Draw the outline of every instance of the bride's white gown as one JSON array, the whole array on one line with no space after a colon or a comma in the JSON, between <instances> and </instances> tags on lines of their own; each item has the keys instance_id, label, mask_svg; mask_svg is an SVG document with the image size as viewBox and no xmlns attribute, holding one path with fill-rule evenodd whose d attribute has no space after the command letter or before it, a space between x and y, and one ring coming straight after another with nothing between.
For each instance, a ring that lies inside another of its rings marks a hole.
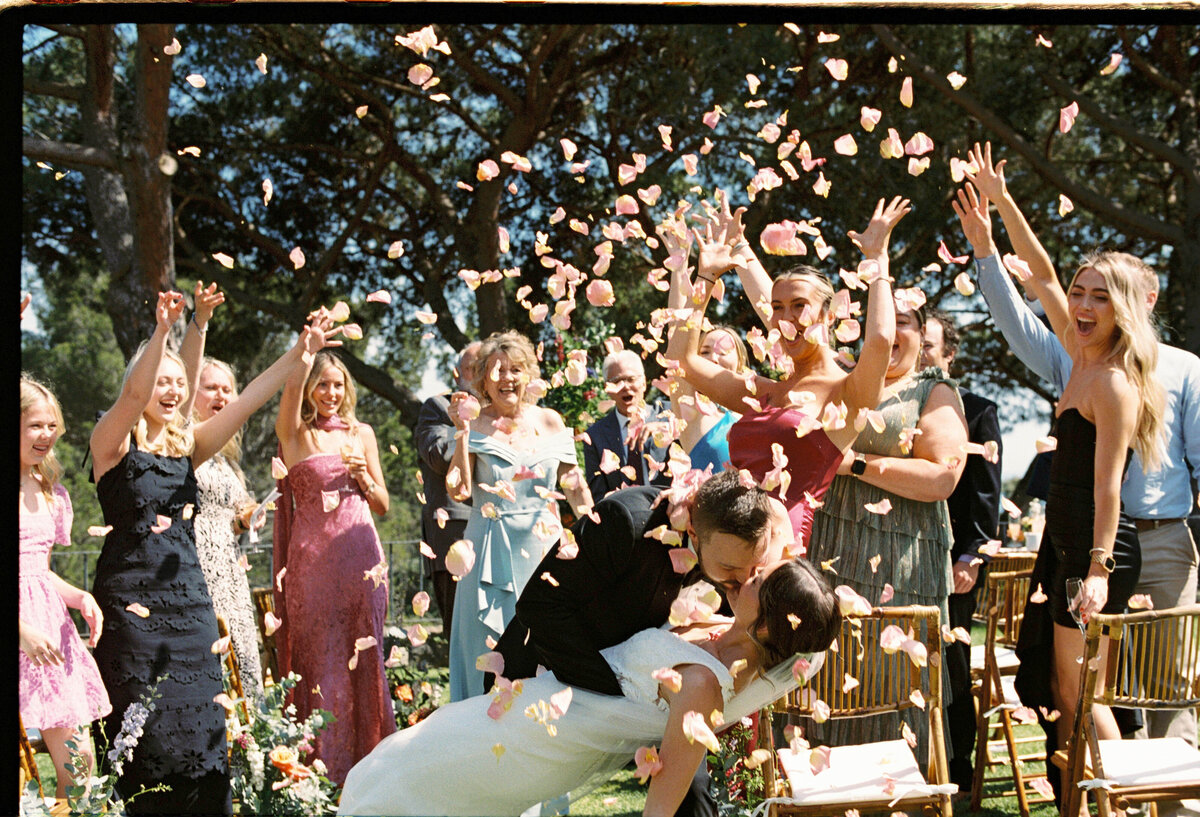
<instances>
[{"instance_id":1,"label":"bride's white gown","mask_svg":"<svg viewBox=\"0 0 1200 817\"><path fill-rule=\"evenodd\" d=\"M626 641L601 651L620 681L624 697L602 695L575 688L567 712L552 722L556 735L524 713L526 708L567 688L550 672L523 681L523 691L498 720L487 715L492 695L476 696L442 707L424 721L389 736L351 770L345 783L338 814L350 815L519 815L531 806L571 792L578 797L625 765L640 746L661 745L668 717L667 704L657 698L658 682L650 676L656 669L697 663L709 667L721 683L727 723L751 713L795 686L788 661L753 682L733 699L733 680L726 668L713 656L664 628L641 631Z\"/></svg>"}]
</instances>

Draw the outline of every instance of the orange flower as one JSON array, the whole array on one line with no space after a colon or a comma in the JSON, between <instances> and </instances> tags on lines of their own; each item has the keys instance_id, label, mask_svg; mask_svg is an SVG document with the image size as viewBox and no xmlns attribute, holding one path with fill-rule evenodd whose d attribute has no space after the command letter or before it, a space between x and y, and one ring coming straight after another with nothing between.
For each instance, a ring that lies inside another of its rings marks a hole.
<instances>
[{"instance_id":1,"label":"orange flower","mask_svg":"<svg viewBox=\"0 0 1200 817\"><path fill-rule=\"evenodd\" d=\"M311 775L311 770L299 763L299 757L296 751L290 747L279 745L269 752L269 758L272 764L286 775L297 780L302 779Z\"/></svg>"},{"instance_id":2,"label":"orange flower","mask_svg":"<svg viewBox=\"0 0 1200 817\"><path fill-rule=\"evenodd\" d=\"M396 698L406 703L411 703L414 699L413 692L409 684L400 684L395 689Z\"/></svg>"}]
</instances>

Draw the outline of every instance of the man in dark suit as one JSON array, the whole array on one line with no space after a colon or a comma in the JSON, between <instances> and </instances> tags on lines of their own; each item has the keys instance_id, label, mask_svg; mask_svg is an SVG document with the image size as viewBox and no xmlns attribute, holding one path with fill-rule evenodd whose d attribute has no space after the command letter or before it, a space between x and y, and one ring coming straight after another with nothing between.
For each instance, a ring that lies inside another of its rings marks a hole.
<instances>
[{"instance_id":1,"label":"man in dark suit","mask_svg":"<svg viewBox=\"0 0 1200 817\"><path fill-rule=\"evenodd\" d=\"M980 552L980 546L998 538L1001 485L1001 436L995 402L959 388L969 429L969 442L982 444L994 441L998 447L994 463L977 454L969 455L965 469L954 491L947 501L952 531L952 565L953 587L949 602L949 627L964 627L969 633L980 582L980 567L992 559ZM975 716L970 677L970 645L956 641L945 648L952 700L947 707L947 732L950 779L959 786L959 792L969 792L972 781L972 764L975 739ZM958 329L948 314L932 309L927 315L923 346L923 361L926 366L937 366L949 373L959 345Z\"/></svg>"},{"instance_id":2,"label":"man in dark suit","mask_svg":"<svg viewBox=\"0 0 1200 817\"><path fill-rule=\"evenodd\" d=\"M462 538L472 507L449 498L445 485L445 478L455 446L455 427L448 414L448 396L443 394L430 397L422 404L414 432L426 502L422 507L422 537L436 555L431 571L434 594L443 625L443 635L448 641L452 624L455 584L445 565L446 554L452 544ZM475 341L466 345L459 358L456 375L456 389L469 392L480 341ZM448 517L443 527L438 524L435 513L440 508L445 509Z\"/></svg>"},{"instance_id":3,"label":"man in dark suit","mask_svg":"<svg viewBox=\"0 0 1200 817\"><path fill-rule=\"evenodd\" d=\"M494 649L504 657L504 676L511 680L535 675L539 664L554 672L562 682L603 694L622 695L619 682L599 650L620 643L643 629L661 626L668 619L671 605L684 585L705 577L732 600L759 568L779 559L793 538L786 510L756 486L743 486L737 472L725 471L706 480L695 496L683 545L690 545L699 559L699 569L683 574L674 569L670 553L678 549L648 536L660 526L670 527L668 506L660 486L639 486L617 491L594 505L598 522L584 516L572 529L579 553L571 559L560 558L558 548L546 556L533 575L551 574L553 582L538 577L528 583L516 603L516 614ZM708 792L708 776L702 763L678 815L716 815L716 807ZM484 688L491 688L493 678L487 677Z\"/></svg>"},{"instance_id":4,"label":"man in dark suit","mask_svg":"<svg viewBox=\"0 0 1200 817\"><path fill-rule=\"evenodd\" d=\"M652 435L657 419L656 413L645 405L646 379L642 361L635 351L626 349L607 355L602 364L607 390L617 404L613 410L587 428L584 443L584 470L593 499L597 501L613 491L628 485L648 485L654 480L655 473L646 460L647 456L660 463L666 459L667 447L655 445ZM604 451L612 451L616 458L617 468L606 472L602 468ZM630 434L631 419L634 429Z\"/></svg>"}]
</instances>

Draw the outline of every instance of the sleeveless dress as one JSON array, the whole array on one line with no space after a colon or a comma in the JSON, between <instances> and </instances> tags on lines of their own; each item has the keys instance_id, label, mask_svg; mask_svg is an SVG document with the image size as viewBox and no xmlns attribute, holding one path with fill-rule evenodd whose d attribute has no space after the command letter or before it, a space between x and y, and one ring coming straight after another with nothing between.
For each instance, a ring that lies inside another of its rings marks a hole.
<instances>
[{"instance_id":1,"label":"sleeveless dress","mask_svg":"<svg viewBox=\"0 0 1200 817\"><path fill-rule=\"evenodd\" d=\"M805 417L805 413L794 407L767 407L760 411L747 413L731 426L728 433L729 452L734 468L747 470L759 481L774 468L771 443L780 443L788 460L786 468L791 477L789 488L781 498L786 507L801 555L809 546L813 521L813 509L804 497L806 492L819 501L824 497L843 457L842 453L830 440L823 428L818 427L801 437L796 437L795 430Z\"/></svg>"},{"instance_id":2,"label":"sleeveless dress","mask_svg":"<svg viewBox=\"0 0 1200 817\"><path fill-rule=\"evenodd\" d=\"M1069 610L1065 584L1068 578L1084 578L1089 570L1095 518L1094 491L1094 466L1096 442L1096 427L1074 408L1069 408L1056 418L1054 428L1057 446L1051 465L1046 514L1046 529L1055 560L1053 578L1044 589L1055 622L1065 627L1077 626ZM1119 519L1113 554L1117 566L1108 579L1108 597L1103 613L1123 613L1140 575L1141 556L1137 530L1131 520L1122 512ZM1123 470L1128 469L1131 453L1127 451Z\"/></svg>"},{"instance_id":3,"label":"sleeveless dress","mask_svg":"<svg viewBox=\"0 0 1200 817\"><path fill-rule=\"evenodd\" d=\"M302 677L292 693L300 720L318 708L330 711L336 719L314 741L315 755L328 766L328 778L340 785L351 767L385 737L395 731L395 716L384 673L384 628L388 597L388 582L378 585L365 574L385 559L366 499L338 453L319 453L294 464L286 477L296 504L286 547L276 550L276 575L284 567L281 615L287 646L280 654L280 673L295 672ZM356 640L373 636L376 645L356 652ZM337 506L326 512L326 498Z\"/></svg>"},{"instance_id":4,"label":"sleeveless dress","mask_svg":"<svg viewBox=\"0 0 1200 817\"><path fill-rule=\"evenodd\" d=\"M164 457L139 450L133 439L124 458L99 478L97 492L106 525L111 525L97 563L93 594L104 615L104 630L94 654L114 709L102 723L107 745L112 748L127 707L147 691L159 676L166 676L158 685L159 697L116 787L125 801L141 787L166 782L172 791L142 795L126 804L131 813L227 813L231 811L224 708L212 699L223 691L221 664L211 648L218 636L215 612L196 553L192 515L198 494L190 457ZM136 603L149 611L145 618L127 608ZM155 533L160 515L171 522L168 528Z\"/></svg>"},{"instance_id":5,"label":"sleeveless dress","mask_svg":"<svg viewBox=\"0 0 1200 817\"><path fill-rule=\"evenodd\" d=\"M53 546L58 543L69 546L73 512L69 496L63 485L54 486L54 496L47 513L35 514L22 510L20 514L18 596L20 620L48 634L64 658L62 664L34 665L24 651L18 649L19 670L18 681L19 710L26 729L74 728L110 714L112 708L95 662L79 635L62 598L49 579L48 556Z\"/></svg>"},{"instance_id":6,"label":"sleeveless dress","mask_svg":"<svg viewBox=\"0 0 1200 817\"><path fill-rule=\"evenodd\" d=\"M463 537L472 544L476 560L472 569L460 579L455 596L452 633L449 648L451 701L483 694L483 672L476 668L476 658L489 651L487 636L498 640L515 614L515 601L547 551L558 543L560 525L557 502L540 496L535 489L558 491L558 464L578 464L572 434L566 429L538 440L535 451L518 451L490 436L470 431L469 446L474 458L472 512ZM482 485L492 486L501 481L511 484L516 501L483 490ZM537 472L538 476L514 480L515 475L522 466Z\"/></svg>"},{"instance_id":7,"label":"sleeveless dress","mask_svg":"<svg viewBox=\"0 0 1200 817\"><path fill-rule=\"evenodd\" d=\"M887 583L895 590L889 606L926 605L940 607L942 622L948 622L948 602L951 585L951 535L946 501L926 502L904 498L851 476L837 476L815 516L808 558L818 564L832 560L833 584L846 584L873 604L878 604ZM881 433L866 425L852 446L859 453L912 458L911 448L906 454L900 447L901 430L916 427L932 389L941 382L949 386L957 397L957 390L938 368L927 368L879 405L886 424ZM900 718L895 713L867 718L842 719L818 725L822 741L834 746L893 739L900 735ZM917 735L923 753L928 731L923 711L905 710L904 719ZM866 504L890 501L891 511L882 515L865 510ZM873 568L870 559L881 557ZM949 689L944 677L943 690Z\"/></svg>"},{"instance_id":8,"label":"sleeveless dress","mask_svg":"<svg viewBox=\"0 0 1200 817\"><path fill-rule=\"evenodd\" d=\"M251 500L243 480L222 454L218 454L195 469L198 488L198 501L194 518L197 550L201 567L207 581L217 615L224 618L230 631L232 648L238 667L243 689L253 711L263 696L262 671L254 606L246 572L239 564L238 540L232 526L238 507Z\"/></svg>"},{"instance_id":9,"label":"sleeveless dress","mask_svg":"<svg viewBox=\"0 0 1200 817\"><path fill-rule=\"evenodd\" d=\"M711 668L720 683L723 702L732 698L733 680L727 669L708 652L665 629L643 630L620 644L601 651L620 681L623 697L604 695L562 685L551 671L522 682L522 691L498 720L488 716L492 696L478 696L444 706L424 720L389 737L351 771L342 794L339 815L518 815L533 805L571 792L576 798L627 764L639 747L660 744L668 722L667 704L658 699L657 682L650 675L656 668L698 664ZM525 714L525 709L570 688L572 697L564 715L549 722L555 733Z\"/></svg>"},{"instance_id":10,"label":"sleeveless dress","mask_svg":"<svg viewBox=\"0 0 1200 817\"><path fill-rule=\"evenodd\" d=\"M722 416L696 443L688 453L692 469L703 470L711 466L712 473L720 473L730 460L730 453L728 437L729 431L740 415L721 407Z\"/></svg>"}]
</instances>

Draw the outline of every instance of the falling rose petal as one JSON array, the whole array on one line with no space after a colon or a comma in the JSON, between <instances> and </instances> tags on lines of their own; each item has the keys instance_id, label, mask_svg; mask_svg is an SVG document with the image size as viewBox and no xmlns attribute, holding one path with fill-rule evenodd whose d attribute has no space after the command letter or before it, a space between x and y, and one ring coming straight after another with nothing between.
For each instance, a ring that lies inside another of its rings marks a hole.
<instances>
[{"instance_id":1,"label":"falling rose petal","mask_svg":"<svg viewBox=\"0 0 1200 817\"><path fill-rule=\"evenodd\" d=\"M830 74L835 80L842 81L846 80L848 75L848 63L845 59L829 58L825 60L824 65Z\"/></svg>"},{"instance_id":2,"label":"falling rose petal","mask_svg":"<svg viewBox=\"0 0 1200 817\"><path fill-rule=\"evenodd\" d=\"M1077 101L1073 101L1067 106L1060 109L1059 126L1060 133L1066 134L1071 130L1079 112L1079 107Z\"/></svg>"},{"instance_id":3,"label":"falling rose petal","mask_svg":"<svg viewBox=\"0 0 1200 817\"><path fill-rule=\"evenodd\" d=\"M690 710L683 716L682 728L683 734L690 744L699 742L711 752L718 752L719 744L715 735L706 722L703 715L696 711Z\"/></svg>"},{"instance_id":4,"label":"falling rose petal","mask_svg":"<svg viewBox=\"0 0 1200 817\"><path fill-rule=\"evenodd\" d=\"M666 688L675 694L680 691L682 687L682 677L680 673L673 668L663 667L652 671L651 677L658 681Z\"/></svg>"},{"instance_id":5,"label":"falling rose petal","mask_svg":"<svg viewBox=\"0 0 1200 817\"><path fill-rule=\"evenodd\" d=\"M965 297L969 297L975 293L975 286L967 272L963 272L954 278L954 285L957 291Z\"/></svg>"},{"instance_id":6,"label":"falling rose petal","mask_svg":"<svg viewBox=\"0 0 1200 817\"><path fill-rule=\"evenodd\" d=\"M834 589L838 601L840 612L845 616L859 617L869 615L872 609L870 602L851 588L845 585L840 585Z\"/></svg>"},{"instance_id":7,"label":"falling rose petal","mask_svg":"<svg viewBox=\"0 0 1200 817\"><path fill-rule=\"evenodd\" d=\"M417 617L424 617L430 606L431 600L428 592L422 590L416 593L413 597L411 602L414 612Z\"/></svg>"},{"instance_id":8,"label":"falling rose petal","mask_svg":"<svg viewBox=\"0 0 1200 817\"><path fill-rule=\"evenodd\" d=\"M233 713L236 705L233 699L225 692L222 692L212 698L214 702L220 704L225 709L227 713Z\"/></svg>"},{"instance_id":9,"label":"falling rose petal","mask_svg":"<svg viewBox=\"0 0 1200 817\"><path fill-rule=\"evenodd\" d=\"M821 31L818 33L817 42L823 44L839 41L841 35L834 33L828 33ZM798 30L793 33L799 33Z\"/></svg>"},{"instance_id":10,"label":"falling rose petal","mask_svg":"<svg viewBox=\"0 0 1200 817\"><path fill-rule=\"evenodd\" d=\"M1051 784L1047 778L1043 777L1032 778L1028 782L1030 788L1049 801L1054 799L1054 792Z\"/></svg>"},{"instance_id":11,"label":"falling rose petal","mask_svg":"<svg viewBox=\"0 0 1200 817\"><path fill-rule=\"evenodd\" d=\"M869 512L880 515L886 515L891 511L892 507L889 499L885 497L876 503L865 503L863 507Z\"/></svg>"},{"instance_id":12,"label":"falling rose petal","mask_svg":"<svg viewBox=\"0 0 1200 817\"><path fill-rule=\"evenodd\" d=\"M907 722L901 722L901 734L904 739L912 749L915 749L917 745L917 738L915 734L909 726Z\"/></svg>"},{"instance_id":13,"label":"falling rose petal","mask_svg":"<svg viewBox=\"0 0 1200 817\"><path fill-rule=\"evenodd\" d=\"M1038 46L1044 47L1049 49L1053 47L1052 41L1047 38L1043 35L1039 33L1034 43Z\"/></svg>"},{"instance_id":14,"label":"falling rose petal","mask_svg":"<svg viewBox=\"0 0 1200 817\"><path fill-rule=\"evenodd\" d=\"M593 279L588 285L586 289L587 300L592 305L598 307L612 307L615 303L615 297L612 285L609 281L600 279Z\"/></svg>"},{"instance_id":15,"label":"falling rose petal","mask_svg":"<svg viewBox=\"0 0 1200 817\"><path fill-rule=\"evenodd\" d=\"M959 90L966 83L967 78L958 72L954 71L947 75L947 79L954 90Z\"/></svg>"},{"instance_id":16,"label":"falling rose petal","mask_svg":"<svg viewBox=\"0 0 1200 817\"><path fill-rule=\"evenodd\" d=\"M1014 254L1009 253L1002 256L1002 261L1005 267L1020 281L1027 281L1032 275L1029 265L1024 261Z\"/></svg>"},{"instance_id":17,"label":"falling rose petal","mask_svg":"<svg viewBox=\"0 0 1200 817\"><path fill-rule=\"evenodd\" d=\"M982 455L984 459L990 463L995 464L999 462L999 457L1000 451L998 441L992 440L983 442L983 450Z\"/></svg>"},{"instance_id":18,"label":"falling rose petal","mask_svg":"<svg viewBox=\"0 0 1200 817\"><path fill-rule=\"evenodd\" d=\"M386 305L392 303L392 297L389 291L385 290L378 290L371 293L366 297L366 302L378 302Z\"/></svg>"},{"instance_id":19,"label":"falling rose petal","mask_svg":"<svg viewBox=\"0 0 1200 817\"><path fill-rule=\"evenodd\" d=\"M1059 195L1058 212L1060 217L1064 217L1074 210L1074 205L1068 197L1062 194Z\"/></svg>"},{"instance_id":20,"label":"falling rose petal","mask_svg":"<svg viewBox=\"0 0 1200 817\"><path fill-rule=\"evenodd\" d=\"M663 764L659 758L656 748L643 746L635 751L634 760L636 767L634 774L639 779L639 783L644 784L652 777L656 775L663 768Z\"/></svg>"},{"instance_id":21,"label":"falling rose petal","mask_svg":"<svg viewBox=\"0 0 1200 817\"><path fill-rule=\"evenodd\" d=\"M394 241L388 248L387 253L388 259L396 259L401 257L404 253L404 247L402 241ZM390 295L388 302L390 302Z\"/></svg>"},{"instance_id":22,"label":"falling rose petal","mask_svg":"<svg viewBox=\"0 0 1200 817\"><path fill-rule=\"evenodd\" d=\"M1035 449L1038 454L1056 450L1057 446L1057 441L1056 437L1050 436L1046 436L1035 439Z\"/></svg>"},{"instance_id":23,"label":"falling rose petal","mask_svg":"<svg viewBox=\"0 0 1200 817\"><path fill-rule=\"evenodd\" d=\"M446 569L454 576L460 577L467 574L473 567L476 557L472 543L468 540L462 539L453 543L446 554Z\"/></svg>"},{"instance_id":24,"label":"falling rose petal","mask_svg":"<svg viewBox=\"0 0 1200 817\"><path fill-rule=\"evenodd\" d=\"M556 554L556 558L567 560L571 560L577 558L579 551L579 547L573 536L569 530L564 530L564 539L559 545ZM570 540L567 539L567 535L570 535Z\"/></svg>"},{"instance_id":25,"label":"falling rose petal","mask_svg":"<svg viewBox=\"0 0 1200 817\"><path fill-rule=\"evenodd\" d=\"M690 549L681 547L676 547L669 550L669 555L674 572L681 574L687 574L697 563L697 557Z\"/></svg>"},{"instance_id":26,"label":"falling rose petal","mask_svg":"<svg viewBox=\"0 0 1200 817\"><path fill-rule=\"evenodd\" d=\"M369 111L369 105L362 105L355 108L355 114L358 119L364 118Z\"/></svg>"},{"instance_id":27,"label":"falling rose petal","mask_svg":"<svg viewBox=\"0 0 1200 817\"><path fill-rule=\"evenodd\" d=\"M811 668L811 662L805 658L797 658L792 667L792 675L797 682L802 684L806 682Z\"/></svg>"},{"instance_id":28,"label":"falling rose petal","mask_svg":"<svg viewBox=\"0 0 1200 817\"><path fill-rule=\"evenodd\" d=\"M338 301L329 312L329 317L336 322L340 323L348 320L350 313L349 305L342 301Z\"/></svg>"},{"instance_id":29,"label":"falling rose petal","mask_svg":"<svg viewBox=\"0 0 1200 817\"><path fill-rule=\"evenodd\" d=\"M282 620L271 611L267 611L264 615L264 633L268 636L273 635L282 623Z\"/></svg>"},{"instance_id":30,"label":"falling rose petal","mask_svg":"<svg viewBox=\"0 0 1200 817\"><path fill-rule=\"evenodd\" d=\"M915 177L920 175L930 167L931 161L929 157L920 158L910 157L908 163L907 172L911 175Z\"/></svg>"},{"instance_id":31,"label":"falling rose petal","mask_svg":"<svg viewBox=\"0 0 1200 817\"><path fill-rule=\"evenodd\" d=\"M1048 598L1042 589L1042 586L1039 582L1029 597L1029 603L1045 603Z\"/></svg>"},{"instance_id":32,"label":"falling rose petal","mask_svg":"<svg viewBox=\"0 0 1200 817\"><path fill-rule=\"evenodd\" d=\"M634 197L626 194L623 194L617 198L615 206L616 213L620 215L636 215L639 211L638 203Z\"/></svg>"},{"instance_id":33,"label":"falling rose petal","mask_svg":"<svg viewBox=\"0 0 1200 817\"><path fill-rule=\"evenodd\" d=\"M905 77L902 83L900 94L900 102L904 107L911 108L914 100L913 95L913 82L912 77Z\"/></svg>"},{"instance_id":34,"label":"falling rose petal","mask_svg":"<svg viewBox=\"0 0 1200 817\"><path fill-rule=\"evenodd\" d=\"M171 517L166 516L160 515L156 515L156 523L149 528L153 533L160 534L166 531L171 526L172 522Z\"/></svg>"},{"instance_id":35,"label":"falling rose petal","mask_svg":"<svg viewBox=\"0 0 1200 817\"><path fill-rule=\"evenodd\" d=\"M938 256L944 263L949 264L953 263L958 264L966 264L969 260L969 255L953 256L943 240L939 242L939 246L937 252Z\"/></svg>"},{"instance_id":36,"label":"falling rose petal","mask_svg":"<svg viewBox=\"0 0 1200 817\"><path fill-rule=\"evenodd\" d=\"M1000 500L1002 508L1011 516L1018 518L1023 514L1019 506L1015 504L1012 500L1004 496L1001 496Z\"/></svg>"},{"instance_id":37,"label":"falling rose petal","mask_svg":"<svg viewBox=\"0 0 1200 817\"><path fill-rule=\"evenodd\" d=\"M918 667L923 667L927 665L928 657L928 652L926 647L922 642L912 639L906 638L899 648L910 656L909 657L913 664Z\"/></svg>"},{"instance_id":38,"label":"falling rose petal","mask_svg":"<svg viewBox=\"0 0 1200 817\"><path fill-rule=\"evenodd\" d=\"M841 155L850 156L856 155L859 150L852 134L847 133L837 138L834 142L834 148L837 153Z\"/></svg>"},{"instance_id":39,"label":"falling rose petal","mask_svg":"<svg viewBox=\"0 0 1200 817\"><path fill-rule=\"evenodd\" d=\"M847 694L860 685L858 679L845 672L842 688L843 694Z\"/></svg>"},{"instance_id":40,"label":"falling rose petal","mask_svg":"<svg viewBox=\"0 0 1200 817\"><path fill-rule=\"evenodd\" d=\"M362 328L356 323L348 323L343 326L343 333L344 337L350 340L361 340L363 336Z\"/></svg>"},{"instance_id":41,"label":"falling rose petal","mask_svg":"<svg viewBox=\"0 0 1200 817\"><path fill-rule=\"evenodd\" d=\"M185 80L193 87L197 89L205 87L206 81L203 76L196 74L190 74L185 77Z\"/></svg>"},{"instance_id":42,"label":"falling rose petal","mask_svg":"<svg viewBox=\"0 0 1200 817\"><path fill-rule=\"evenodd\" d=\"M539 578L554 587L558 587L559 583L550 572L546 571L541 574Z\"/></svg>"},{"instance_id":43,"label":"falling rose petal","mask_svg":"<svg viewBox=\"0 0 1200 817\"><path fill-rule=\"evenodd\" d=\"M231 636L227 635L214 641L210 648L210 652L215 655L219 655L227 653L230 648Z\"/></svg>"},{"instance_id":44,"label":"falling rose petal","mask_svg":"<svg viewBox=\"0 0 1200 817\"><path fill-rule=\"evenodd\" d=\"M988 556L995 556L998 552L1002 544L997 538L986 542L978 547L978 551L981 555Z\"/></svg>"},{"instance_id":45,"label":"falling rose petal","mask_svg":"<svg viewBox=\"0 0 1200 817\"><path fill-rule=\"evenodd\" d=\"M1152 598L1146 594L1139 593L1130 596L1126 604L1132 609L1139 609L1150 610L1154 609L1154 604Z\"/></svg>"},{"instance_id":46,"label":"falling rose petal","mask_svg":"<svg viewBox=\"0 0 1200 817\"><path fill-rule=\"evenodd\" d=\"M172 56L179 54L181 50L181 45L177 38L173 38L170 44L169 44L163 48L163 53Z\"/></svg>"},{"instance_id":47,"label":"falling rose petal","mask_svg":"<svg viewBox=\"0 0 1200 817\"><path fill-rule=\"evenodd\" d=\"M880 632L879 641L880 647L886 654L892 654L899 650L906 638L904 633L897 625L888 625Z\"/></svg>"},{"instance_id":48,"label":"falling rose petal","mask_svg":"<svg viewBox=\"0 0 1200 817\"><path fill-rule=\"evenodd\" d=\"M413 314L419 322L425 325L434 325L437 321L437 314L434 312L418 310Z\"/></svg>"},{"instance_id":49,"label":"falling rose petal","mask_svg":"<svg viewBox=\"0 0 1200 817\"><path fill-rule=\"evenodd\" d=\"M1116 71L1123 59L1123 55L1115 52L1110 55L1110 62L1103 68L1099 72L1101 76L1105 76L1110 75Z\"/></svg>"},{"instance_id":50,"label":"falling rose petal","mask_svg":"<svg viewBox=\"0 0 1200 817\"><path fill-rule=\"evenodd\" d=\"M814 776L819 774L829 768L830 764L831 750L829 746L821 746L811 749L809 759L811 771Z\"/></svg>"},{"instance_id":51,"label":"falling rose petal","mask_svg":"<svg viewBox=\"0 0 1200 817\"><path fill-rule=\"evenodd\" d=\"M698 157L694 154L686 154L681 157L687 175L696 175L698 168Z\"/></svg>"},{"instance_id":52,"label":"falling rose petal","mask_svg":"<svg viewBox=\"0 0 1200 817\"><path fill-rule=\"evenodd\" d=\"M879 601L879 605L883 605L892 600L894 596L894 587L889 583L885 583L884 587L881 593Z\"/></svg>"},{"instance_id":53,"label":"falling rose petal","mask_svg":"<svg viewBox=\"0 0 1200 817\"><path fill-rule=\"evenodd\" d=\"M497 676L503 675L505 663L503 655L494 651L490 651L480 655L476 659L475 665L477 670Z\"/></svg>"},{"instance_id":54,"label":"falling rose petal","mask_svg":"<svg viewBox=\"0 0 1200 817\"><path fill-rule=\"evenodd\" d=\"M88 527L87 532L89 536L99 537L103 537L113 530L113 526L111 525L100 526L94 525Z\"/></svg>"},{"instance_id":55,"label":"falling rose petal","mask_svg":"<svg viewBox=\"0 0 1200 817\"><path fill-rule=\"evenodd\" d=\"M498 176L500 172L498 164L493 159L487 159L478 165L476 176L479 181L488 181Z\"/></svg>"},{"instance_id":56,"label":"falling rose petal","mask_svg":"<svg viewBox=\"0 0 1200 817\"><path fill-rule=\"evenodd\" d=\"M759 78L753 74L747 74L745 78L748 86L749 92L752 95L756 93L760 83Z\"/></svg>"},{"instance_id":57,"label":"falling rose petal","mask_svg":"<svg viewBox=\"0 0 1200 817\"><path fill-rule=\"evenodd\" d=\"M423 557L431 559L436 559L437 557L435 553L429 545L422 540L419 544L419 551Z\"/></svg>"},{"instance_id":58,"label":"falling rose petal","mask_svg":"<svg viewBox=\"0 0 1200 817\"><path fill-rule=\"evenodd\" d=\"M429 634L427 629L421 624L415 624L406 629L406 636L413 647L418 647L424 644L428 639Z\"/></svg>"},{"instance_id":59,"label":"falling rose petal","mask_svg":"<svg viewBox=\"0 0 1200 817\"><path fill-rule=\"evenodd\" d=\"M882 559L881 555L877 554L868 560L871 570L872 574L876 573L879 565Z\"/></svg>"},{"instance_id":60,"label":"falling rose petal","mask_svg":"<svg viewBox=\"0 0 1200 817\"><path fill-rule=\"evenodd\" d=\"M434 73L433 69L429 65L422 63L418 63L409 68L407 75L408 81L414 85L423 86L433 77Z\"/></svg>"},{"instance_id":61,"label":"falling rose petal","mask_svg":"<svg viewBox=\"0 0 1200 817\"><path fill-rule=\"evenodd\" d=\"M872 132L881 119L882 113L879 109L863 106L860 112L860 124L862 128L868 132Z\"/></svg>"},{"instance_id":62,"label":"falling rose petal","mask_svg":"<svg viewBox=\"0 0 1200 817\"><path fill-rule=\"evenodd\" d=\"M893 128L889 128L887 138L881 141L880 146L880 154L884 159L901 158L904 154L904 145L897 131Z\"/></svg>"},{"instance_id":63,"label":"falling rose petal","mask_svg":"<svg viewBox=\"0 0 1200 817\"><path fill-rule=\"evenodd\" d=\"M813 184L813 192L822 197L828 197L828 194L831 188L831 183L824 177L823 172L819 172L818 181Z\"/></svg>"},{"instance_id":64,"label":"falling rose petal","mask_svg":"<svg viewBox=\"0 0 1200 817\"><path fill-rule=\"evenodd\" d=\"M321 491L324 512L329 513L338 507L340 503L340 493L336 490L331 491Z\"/></svg>"},{"instance_id":65,"label":"falling rose petal","mask_svg":"<svg viewBox=\"0 0 1200 817\"><path fill-rule=\"evenodd\" d=\"M917 131L905 144L905 154L912 156L921 156L934 150L934 144L932 139L925 132Z\"/></svg>"},{"instance_id":66,"label":"falling rose petal","mask_svg":"<svg viewBox=\"0 0 1200 817\"><path fill-rule=\"evenodd\" d=\"M219 252L212 254L212 258L218 262L219 264L227 269L231 269L234 267L235 261L232 257L224 253Z\"/></svg>"},{"instance_id":67,"label":"falling rose petal","mask_svg":"<svg viewBox=\"0 0 1200 817\"><path fill-rule=\"evenodd\" d=\"M261 53L255 60L255 64L259 71L264 75L268 74L267 66L268 58L265 53Z\"/></svg>"},{"instance_id":68,"label":"falling rose petal","mask_svg":"<svg viewBox=\"0 0 1200 817\"><path fill-rule=\"evenodd\" d=\"M149 609L139 603L135 602L126 606L125 610L134 614L142 618L147 618L150 614Z\"/></svg>"}]
</instances>

